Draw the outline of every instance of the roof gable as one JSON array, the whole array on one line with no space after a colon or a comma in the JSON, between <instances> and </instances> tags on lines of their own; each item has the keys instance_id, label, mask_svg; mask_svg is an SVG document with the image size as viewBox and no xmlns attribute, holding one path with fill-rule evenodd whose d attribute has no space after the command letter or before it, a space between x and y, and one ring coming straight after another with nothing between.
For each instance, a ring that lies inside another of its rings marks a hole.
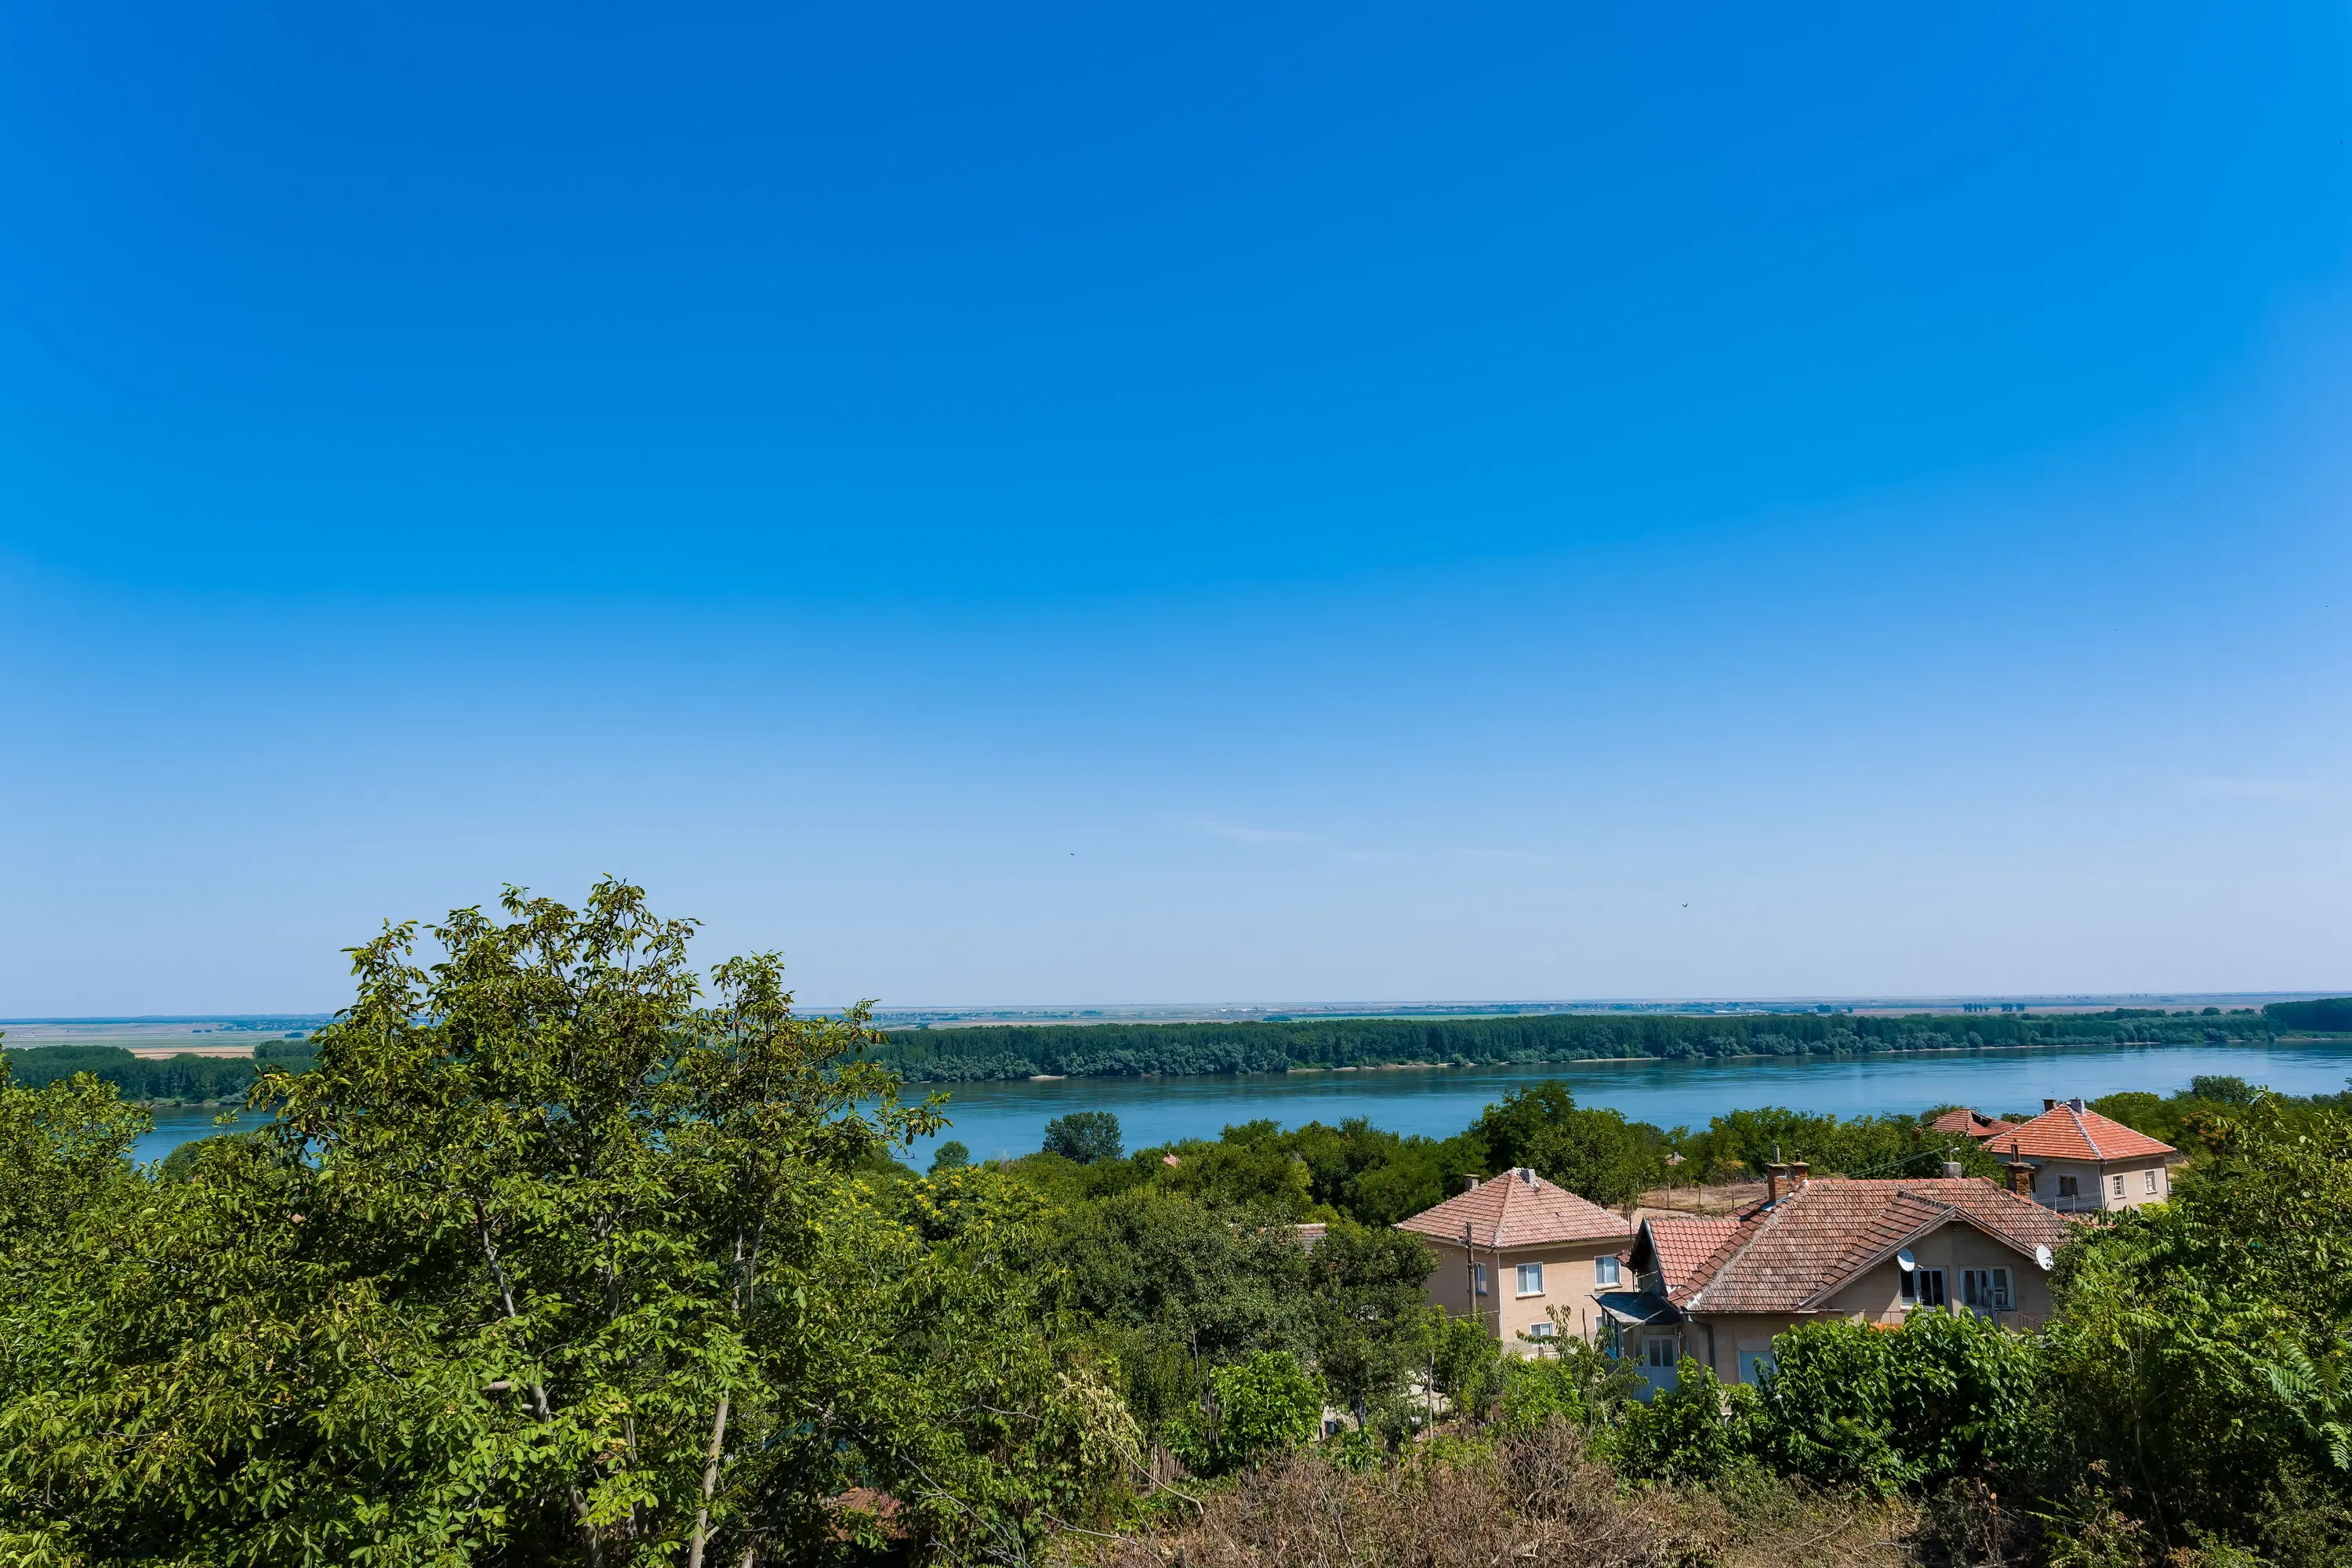
<instances>
[{"instance_id":1,"label":"roof gable","mask_svg":"<svg viewBox=\"0 0 2352 1568\"><path fill-rule=\"evenodd\" d=\"M1467 1226L1471 1246L1486 1249L1518 1247L1568 1241L1623 1238L1633 1232L1625 1219L1523 1168L1484 1182L1474 1188L1398 1223L1398 1227L1460 1246Z\"/></svg>"}]
</instances>

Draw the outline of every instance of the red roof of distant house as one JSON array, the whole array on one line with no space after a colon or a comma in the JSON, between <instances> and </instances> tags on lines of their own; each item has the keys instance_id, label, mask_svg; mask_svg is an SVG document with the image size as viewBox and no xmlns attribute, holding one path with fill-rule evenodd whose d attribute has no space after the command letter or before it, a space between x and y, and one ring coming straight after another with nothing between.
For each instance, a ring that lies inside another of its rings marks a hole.
<instances>
[{"instance_id":1,"label":"red roof of distant house","mask_svg":"<svg viewBox=\"0 0 2352 1568\"><path fill-rule=\"evenodd\" d=\"M1459 1246L1467 1225L1473 1245L1479 1247L1515 1247L1564 1241L1624 1237L1633 1229L1625 1219L1527 1170L1518 1170L1493 1179L1399 1223L1397 1226Z\"/></svg>"},{"instance_id":2,"label":"red roof of distant house","mask_svg":"<svg viewBox=\"0 0 2352 1568\"><path fill-rule=\"evenodd\" d=\"M2059 1159L2095 1162L2168 1156L2175 1152L2172 1147L2088 1109L2078 1109L2073 1101L2063 1101L1985 1145L1990 1152L2023 1158Z\"/></svg>"},{"instance_id":3,"label":"red roof of distant house","mask_svg":"<svg viewBox=\"0 0 2352 1568\"><path fill-rule=\"evenodd\" d=\"M1988 1118L1970 1109L1956 1109L1935 1119L1929 1125L1930 1130L1980 1139L1993 1136L2013 1130L2013 1124L1996 1118Z\"/></svg>"},{"instance_id":4,"label":"red roof of distant house","mask_svg":"<svg viewBox=\"0 0 2352 1568\"><path fill-rule=\"evenodd\" d=\"M2031 1258L2036 1246L2057 1247L2074 1234L2073 1220L1981 1179L1863 1180L1823 1178L1811 1181L1776 1205L1755 1204L1727 1219L1652 1219L1646 1227L1672 1301L1695 1311L1800 1312L1899 1247L1952 1220L1969 1224Z\"/></svg>"}]
</instances>

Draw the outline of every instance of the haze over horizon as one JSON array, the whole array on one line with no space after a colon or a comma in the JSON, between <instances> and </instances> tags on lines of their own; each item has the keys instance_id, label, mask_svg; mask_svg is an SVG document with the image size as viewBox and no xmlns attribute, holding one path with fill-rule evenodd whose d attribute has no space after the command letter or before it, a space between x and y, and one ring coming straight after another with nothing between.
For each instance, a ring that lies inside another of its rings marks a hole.
<instances>
[{"instance_id":1,"label":"haze over horizon","mask_svg":"<svg viewBox=\"0 0 2352 1568\"><path fill-rule=\"evenodd\" d=\"M331 1010L348 995L341 948L517 884L574 901L606 871L706 921L703 955L779 947L809 1002L980 1006L1031 996L1989 996L2352 990L2352 15L2315 3L2226 16L2185 5L1806 14L1219 6L1142 16L1061 7L337 8L33 3L0 20L0 1016Z\"/></svg>"}]
</instances>

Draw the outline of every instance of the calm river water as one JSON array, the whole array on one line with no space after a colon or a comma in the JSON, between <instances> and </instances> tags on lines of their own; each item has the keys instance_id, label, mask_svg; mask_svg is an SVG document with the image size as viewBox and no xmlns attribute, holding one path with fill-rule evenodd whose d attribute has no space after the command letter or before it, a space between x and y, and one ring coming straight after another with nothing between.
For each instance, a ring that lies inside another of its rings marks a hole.
<instances>
[{"instance_id":1,"label":"calm river water","mask_svg":"<svg viewBox=\"0 0 2352 1568\"><path fill-rule=\"evenodd\" d=\"M2263 1047L2110 1047L1886 1055L1849 1060L1761 1058L1691 1062L1612 1062L1507 1068L1381 1069L1243 1076L1097 1079L945 1085L951 1128L909 1152L919 1169L938 1142L958 1138L981 1160L1034 1152L1047 1120L1076 1110L1116 1112L1130 1150L1187 1137L1213 1137L1226 1124L1266 1117L1287 1126L1360 1116L1391 1131L1443 1136L1457 1131L1513 1087L1553 1077L1567 1080L1580 1103L1610 1107L1661 1126L1702 1125L1719 1111L1769 1105L1828 1113L1915 1112L1940 1103L1964 1103L1990 1112L2039 1111L2043 1097L2097 1096L2129 1089L2169 1094L2200 1074L2233 1074L2288 1093L2337 1092L2352 1076L2352 1042ZM137 1142L135 1159L159 1159L180 1142L216 1131L209 1112L160 1110L154 1131Z\"/></svg>"}]
</instances>

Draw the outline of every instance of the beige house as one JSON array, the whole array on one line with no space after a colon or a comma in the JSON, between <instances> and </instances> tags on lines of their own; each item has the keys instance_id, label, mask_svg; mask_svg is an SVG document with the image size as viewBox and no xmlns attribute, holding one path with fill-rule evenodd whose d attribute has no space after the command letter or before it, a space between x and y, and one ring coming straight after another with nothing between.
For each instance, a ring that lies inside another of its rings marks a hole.
<instances>
[{"instance_id":1,"label":"beige house","mask_svg":"<svg viewBox=\"0 0 2352 1568\"><path fill-rule=\"evenodd\" d=\"M1987 1141L1984 1147L2005 1163L2012 1189L2062 1213L2114 1210L2167 1202L2169 1194L2168 1166L2179 1156L2172 1147L2087 1109L2080 1098L2063 1100L2046 1100L2044 1113Z\"/></svg>"},{"instance_id":2,"label":"beige house","mask_svg":"<svg viewBox=\"0 0 2352 1568\"><path fill-rule=\"evenodd\" d=\"M1724 1380L1753 1383L1769 1362L1772 1337L1801 1322L1837 1318L1893 1326L1916 1309L1973 1313L2020 1328L2037 1328L2051 1310L2047 1280L2052 1256L2072 1236L2074 1222L1988 1181L1954 1175L1925 1180L1810 1180L1802 1163L1773 1167L1768 1198L1721 1218L1654 1218L1644 1223L1629 1256L1629 1278L1622 1289L1594 1293L1612 1341L1655 1388L1672 1387L1680 1358L1698 1360Z\"/></svg>"},{"instance_id":3,"label":"beige house","mask_svg":"<svg viewBox=\"0 0 2352 1568\"><path fill-rule=\"evenodd\" d=\"M1426 1287L1429 1300L1456 1317L1475 1317L1510 1350L1526 1351L1521 1336L1539 1340L1555 1331L1550 1309L1560 1308L1568 1328L1589 1338L1601 1331L1602 1316L1593 1292L1616 1289L1624 1283L1621 1257L1633 1233L1629 1221L1525 1169L1486 1180L1469 1179L1463 1193L1398 1224L1429 1241L1440 1262Z\"/></svg>"}]
</instances>

